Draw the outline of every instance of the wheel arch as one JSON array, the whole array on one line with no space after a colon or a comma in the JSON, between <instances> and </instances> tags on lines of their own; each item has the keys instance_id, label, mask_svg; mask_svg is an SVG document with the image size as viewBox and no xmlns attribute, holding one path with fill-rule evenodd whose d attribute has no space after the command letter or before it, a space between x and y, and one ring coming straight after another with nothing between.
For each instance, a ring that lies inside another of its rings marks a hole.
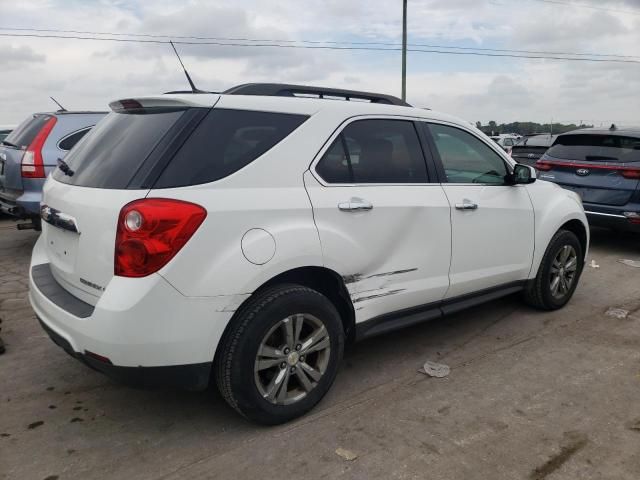
<instances>
[{"instance_id":1,"label":"wheel arch","mask_svg":"<svg viewBox=\"0 0 640 480\"><path fill-rule=\"evenodd\" d=\"M355 333L355 311L350 296L343 279L338 273L326 267L312 266L305 266L292 269L281 273L275 276L256 289L255 293L274 285L285 283L293 283L302 285L313 289L325 295L334 305L340 314L345 334L346 339L350 341L353 340Z\"/></svg>"},{"instance_id":2,"label":"wheel arch","mask_svg":"<svg viewBox=\"0 0 640 480\"><path fill-rule=\"evenodd\" d=\"M304 266L290 269L277 274L261 284L237 307L236 312L226 326L222 336L226 335L237 316L237 312L241 311L244 305L258 294L270 287L280 284L297 284L311 288L325 295L334 305L340 315L347 341L353 341L355 337L355 310L343 279L338 273L328 268L319 266Z\"/></svg>"},{"instance_id":3,"label":"wheel arch","mask_svg":"<svg viewBox=\"0 0 640 480\"><path fill-rule=\"evenodd\" d=\"M575 234L580 242L582 248L583 256L586 255L588 248L588 234L587 229L581 221L577 219L573 219L564 223L558 230L562 230L562 229L570 231Z\"/></svg>"},{"instance_id":4,"label":"wheel arch","mask_svg":"<svg viewBox=\"0 0 640 480\"><path fill-rule=\"evenodd\" d=\"M536 237L536 245L533 263L530 273L529 279L533 279L537 274L542 260L550 242L559 230L566 230L570 231L576 235L581 245L583 252L583 257L586 262L586 257L588 250L590 237L586 217L582 218L578 215L568 215L556 224L555 228L544 229L544 234L538 233Z\"/></svg>"}]
</instances>

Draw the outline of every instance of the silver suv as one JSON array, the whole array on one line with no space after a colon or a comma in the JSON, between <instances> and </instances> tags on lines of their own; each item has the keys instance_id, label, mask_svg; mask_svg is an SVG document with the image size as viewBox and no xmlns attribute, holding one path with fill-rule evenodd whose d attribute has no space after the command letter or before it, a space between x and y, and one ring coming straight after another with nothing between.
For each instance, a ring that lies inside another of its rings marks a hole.
<instances>
[{"instance_id":1,"label":"silver suv","mask_svg":"<svg viewBox=\"0 0 640 480\"><path fill-rule=\"evenodd\" d=\"M0 213L6 213L18 219L32 220L35 228L40 229L40 203L44 182L49 173L55 169L58 163L75 144L104 116L107 112L79 112L60 111L52 113L37 113L30 116L25 120L0 142Z\"/></svg>"}]
</instances>

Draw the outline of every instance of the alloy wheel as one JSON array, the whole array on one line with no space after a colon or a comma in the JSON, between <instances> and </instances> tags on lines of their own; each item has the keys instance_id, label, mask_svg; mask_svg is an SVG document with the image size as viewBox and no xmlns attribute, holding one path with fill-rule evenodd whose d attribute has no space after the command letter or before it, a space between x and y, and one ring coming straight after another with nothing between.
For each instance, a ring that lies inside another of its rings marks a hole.
<instances>
[{"instance_id":1,"label":"alloy wheel","mask_svg":"<svg viewBox=\"0 0 640 480\"><path fill-rule=\"evenodd\" d=\"M310 314L298 313L287 317L279 321L267 332L259 346L254 366L254 377L256 386L261 396L271 403L279 405L287 405L300 401L318 385L327 368L331 352L329 333L321 320Z\"/></svg>"},{"instance_id":2,"label":"alloy wheel","mask_svg":"<svg viewBox=\"0 0 640 480\"><path fill-rule=\"evenodd\" d=\"M575 280L577 271L578 263L577 253L573 246L569 245L564 245L557 253L552 264L550 272L550 288L552 296L557 299L561 299L570 292L572 286Z\"/></svg>"}]
</instances>

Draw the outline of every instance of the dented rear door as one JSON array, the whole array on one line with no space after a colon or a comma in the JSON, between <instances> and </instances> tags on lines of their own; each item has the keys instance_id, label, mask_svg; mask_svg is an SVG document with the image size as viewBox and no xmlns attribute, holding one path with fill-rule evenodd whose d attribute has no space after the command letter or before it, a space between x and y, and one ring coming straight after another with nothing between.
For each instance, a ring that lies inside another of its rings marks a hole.
<instances>
[{"instance_id":1,"label":"dented rear door","mask_svg":"<svg viewBox=\"0 0 640 480\"><path fill-rule=\"evenodd\" d=\"M428 183L426 169L420 170L419 164L424 158L411 121L399 126L388 123L344 128L344 138L334 137L316 165L304 176L321 242L325 265L343 276L355 308L357 322L400 310L440 302L448 289L451 248L450 206L441 185ZM354 174L353 183L339 183L350 175L348 162ZM351 151L349 162L344 157L344 146ZM386 168L378 169L380 162Z\"/></svg>"}]
</instances>

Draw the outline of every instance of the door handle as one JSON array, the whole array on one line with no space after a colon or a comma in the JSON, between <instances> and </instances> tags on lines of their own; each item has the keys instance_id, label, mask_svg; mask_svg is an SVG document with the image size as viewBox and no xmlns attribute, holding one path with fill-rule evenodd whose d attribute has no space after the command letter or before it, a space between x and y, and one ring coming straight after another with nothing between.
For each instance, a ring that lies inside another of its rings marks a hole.
<instances>
[{"instance_id":1,"label":"door handle","mask_svg":"<svg viewBox=\"0 0 640 480\"><path fill-rule=\"evenodd\" d=\"M478 204L471 201L467 199L464 199L462 203L457 203L455 204L455 208L459 210L475 210L478 208Z\"/></svg>"},{"instance_id":2,"label":"door handle","mask_svg":"<svg viewBox=\"0 0 640 480\"><path fill-rule=\"evenodd\" d=\"M360 198L352 198L347 202L342 202L338 204L338 208L342 211L368 211L373 209L373 205L369 202Z\"/></svg>"}]
</instances>

